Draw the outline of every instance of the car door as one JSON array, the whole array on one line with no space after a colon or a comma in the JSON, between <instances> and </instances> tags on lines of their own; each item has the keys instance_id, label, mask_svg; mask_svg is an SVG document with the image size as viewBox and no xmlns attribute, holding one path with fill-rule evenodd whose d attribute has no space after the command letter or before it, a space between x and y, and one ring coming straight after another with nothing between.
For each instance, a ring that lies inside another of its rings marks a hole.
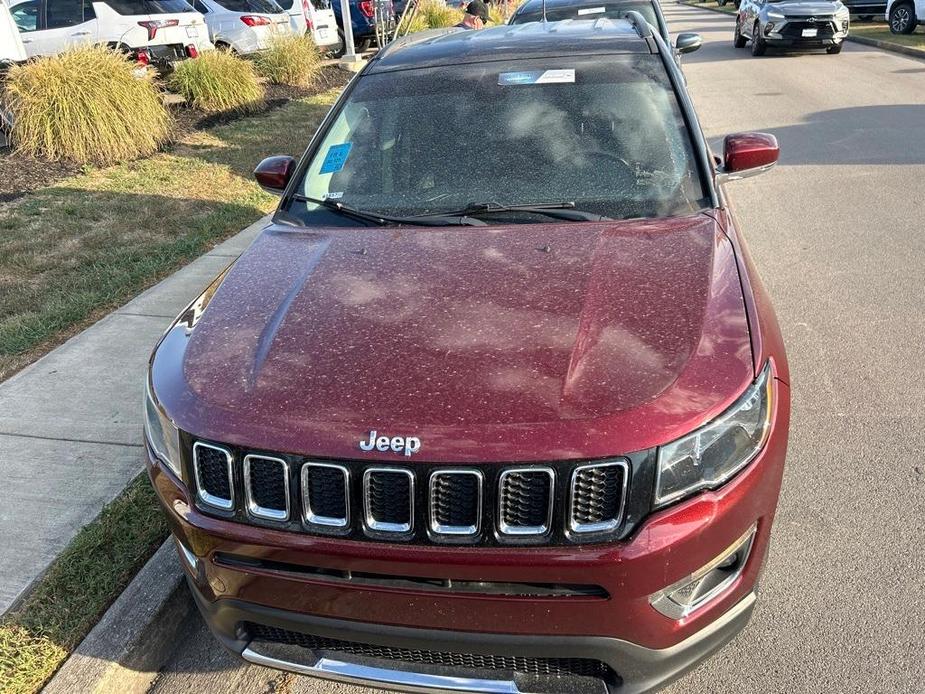
<instances>
[{"instance_id":1,"label":"car door","mask_svg":"<svg viewBox=\"0 0 925 694\"><path fill-rule=\"evenodd\" d=\"M90 0L45 0L40 9L40 28L22 40L29 56L42 55L55 55L71 47L96 43L98 35L98 23Z\"/></svg>"},{"instance_id":2,"label":"car door","mask_svg":"<svg viewBox=\"0 0 925 694\"><path fill-rule=\"evenodd\" d=\"M18 30L27 56L32 57L35 53L34 41L36 35L40 33L43 20L42 3L38 0L25 0L27 1L12 4L9 9L10 14Z\"/></svg>"}]
</instances>

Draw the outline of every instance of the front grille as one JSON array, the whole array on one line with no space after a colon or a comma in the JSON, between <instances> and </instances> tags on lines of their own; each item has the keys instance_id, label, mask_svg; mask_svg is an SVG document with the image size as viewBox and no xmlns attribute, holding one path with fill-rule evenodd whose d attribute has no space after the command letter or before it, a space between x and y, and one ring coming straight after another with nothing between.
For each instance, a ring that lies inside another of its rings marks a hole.
<instances>
[{"instance_id":1,"label":"front grille","mask_svg":"<svg viewBox=\"0 0 925 694\"><path fill-rule=\"evenodd\" d=\"M790 38L804 38L802 33L804 29L817 29L816 39L830 38L834 36L835 32L833 24L829 19L812 22L801 20L789 20L780 32L782 36Z\"/></svg>"},{"instance_id":2,"label":"front grille","mask_svg":"<svg viewBox=\"0 0 925 694\"><path fill-rule=\"evenodd\" d=\"M401 533L409 532L413 527L413 487L414 477L412 471L392 468L369 468L364 475L364 503L367 528L378 532Z\"/></svg>"},{"instance_id":3,"label":"front grille","mask_svg":"<svg viewBox=\"0 0 925 694\"><path fill-rule=\"evenodd\" d=\"M499 528L502 533L512 535L542 535L549 531L551 525L554 497L553 493L555 477L553 470L543 467L537 468L522 468L507 470L501 474L499 497Z\"/></svg>"},{"instance_id":4,"label":"front grille","mask_svg":"<svg viewBox=\"0 0 925 694\"><path fill-rule=\"evenodd\" d=\"M223 510L231 510L234 505L231 461L232 457L228 450L218 446L197 442L193 448L193 463L199 499L206 505Z\"/></svg>"},{"instance_id":5,"label":"front grille","mask_svg":"<svg viewBox=\"0 0 925 694\"><path fill-rule=\"evenodd\" d=\"M612 460L578 463L562 461L540 465L512 465L490 464L456 466L422 463L409 466L372 464L359 461L326 462L283 454L266 454L211 442L187 440L192 453L183 476L190 484L200 510L238 521L280 529L356 539L434 544L565 544L625 538L651 508L651 491L647 485L654 475L655 454L654 450Z\"/></svg>"},{"instance_id":6,"label":"front grille","mask_svg":"<svg viewBox=\"0 0 925 694\"><path fill-rule=\"evenodd\" d=\"M627 475L626 462L618 461L580 466L573 473L571 489L569 518L570 528L573 532L585 533L605 531L616 527L622 515L625 498Z\"/></svg>"},{"instance_id":7,"label":"front grille","mask_svg":"<svg viewBox=\"0 0 925 694\"><path fill-rule=\"evenodd\" d=\"M430 494L431 514L431 532L448 535L472 535L479 532L481 523L482 489L483 480L480 472L471 470L451 470L437 470L431 474Z\"/></svg>"},{"instance_id":8,"label":"front grille","mask_svg":"<svg viewBox=\"0 0 925 694\"><path fill-rule=\"evenodd\" d=\"M489 655L382 646L322 637L246 622L244 626L252 639L301 647L316 651L322 651L359 657L449 668L494 672L500 675L528 675L550 677L588 677L612 682L617 678L611 668L599 660L580 658L559 658Z\"/></svg>"},{"instance_id":9,"label":"front grille","mask_svg":"<svg viewBox=\"0 0 925 694\"><path fill-rule=\"evenodd\" d=\"M288 464L280 459L254 455L248 455L244 461L245 488L248 511L254 517L270 520L286 520L289 516L289 479Z\"/></svg>"},{"instance_id":10,"label":"front grille","mask_svg":"<svg viewBox=\"0 0 925 694\"><path fill-rule=\"evenodd\" d=\"M304 518L307 523L333 527L346 527L349 523L349 472L345 466L323 463L306 463L303 468L301 477L304 511Z\"/></svg>"}]
</instances>

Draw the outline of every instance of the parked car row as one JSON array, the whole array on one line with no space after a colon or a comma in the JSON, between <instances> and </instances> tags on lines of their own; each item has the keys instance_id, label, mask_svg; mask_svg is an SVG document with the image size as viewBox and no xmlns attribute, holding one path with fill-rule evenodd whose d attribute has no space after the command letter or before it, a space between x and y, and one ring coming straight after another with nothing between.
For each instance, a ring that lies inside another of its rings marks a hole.
<instances>
[{"instance_id":1,"label":"parked car row","mask_svg":"<svg viewBox=\"0 0 925 694\"><path fill-rule=\"evenodd\" d=\"M340 44L334 12L329 5L316 6L309 0L281 0L289 5L287 10L274 0L132 0L0 0L7 3L0 12L0 62L19 62L35 56L55 55L71 47L87 44L107 44L123 50L142 63L167 64L198 55L201 51L215 47L245 54L265 49L271 36L310 32L315 43L322 49L332 50Z\"/></svg>"}]
</instances>

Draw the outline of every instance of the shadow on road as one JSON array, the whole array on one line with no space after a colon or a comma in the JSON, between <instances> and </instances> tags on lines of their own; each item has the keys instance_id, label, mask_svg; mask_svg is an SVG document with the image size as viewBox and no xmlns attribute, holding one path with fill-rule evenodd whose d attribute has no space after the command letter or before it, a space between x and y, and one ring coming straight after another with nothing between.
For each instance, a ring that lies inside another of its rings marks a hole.
<instances>
[{"instance_id":1,"label":"shadow on road","mask_svg":"<svg viewBox=\"0 0 925 694\"><path fill-rule=\"evenodd\" d=\"M780 127L769 126L756 128L776 135L781 145L781 163L787 165L851 165L855 164L882 165L902 165L925 164L925 148L918 145L925 140L925 105L911 104L844 108L817 112L809 115L804 123ZM715 151L722 151L722 138L710 142Z\"/></svg>"}]
</instances>

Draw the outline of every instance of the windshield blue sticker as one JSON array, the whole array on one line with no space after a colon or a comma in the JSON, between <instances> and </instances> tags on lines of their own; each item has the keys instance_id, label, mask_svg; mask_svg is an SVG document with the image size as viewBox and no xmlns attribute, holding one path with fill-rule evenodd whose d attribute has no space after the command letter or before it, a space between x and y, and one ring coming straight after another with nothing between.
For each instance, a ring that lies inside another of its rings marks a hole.
<instances>
[{"instance_id":1,"label":"windshield blue sticker","mask_svg":"<svg viewBox=\"0 0 925 694\"><path fill-rule=\"evenodd\" d=\"M543 71L529 71L500 73L498 84L502 86L565 83L575 83L575 69L552 69Z\"/></svg>"},{"instance_id":2,"label":"windshield blue sticker","mask_svg":"<svg viewBox=\"0 0 925 694\"><path fill-rule=\"evenodd\" d=\"M319 172L321 174L335 173L342 170L352 147L352 143L345 143L330 146L328 150Z\"/></svg>"}]
</instances>

